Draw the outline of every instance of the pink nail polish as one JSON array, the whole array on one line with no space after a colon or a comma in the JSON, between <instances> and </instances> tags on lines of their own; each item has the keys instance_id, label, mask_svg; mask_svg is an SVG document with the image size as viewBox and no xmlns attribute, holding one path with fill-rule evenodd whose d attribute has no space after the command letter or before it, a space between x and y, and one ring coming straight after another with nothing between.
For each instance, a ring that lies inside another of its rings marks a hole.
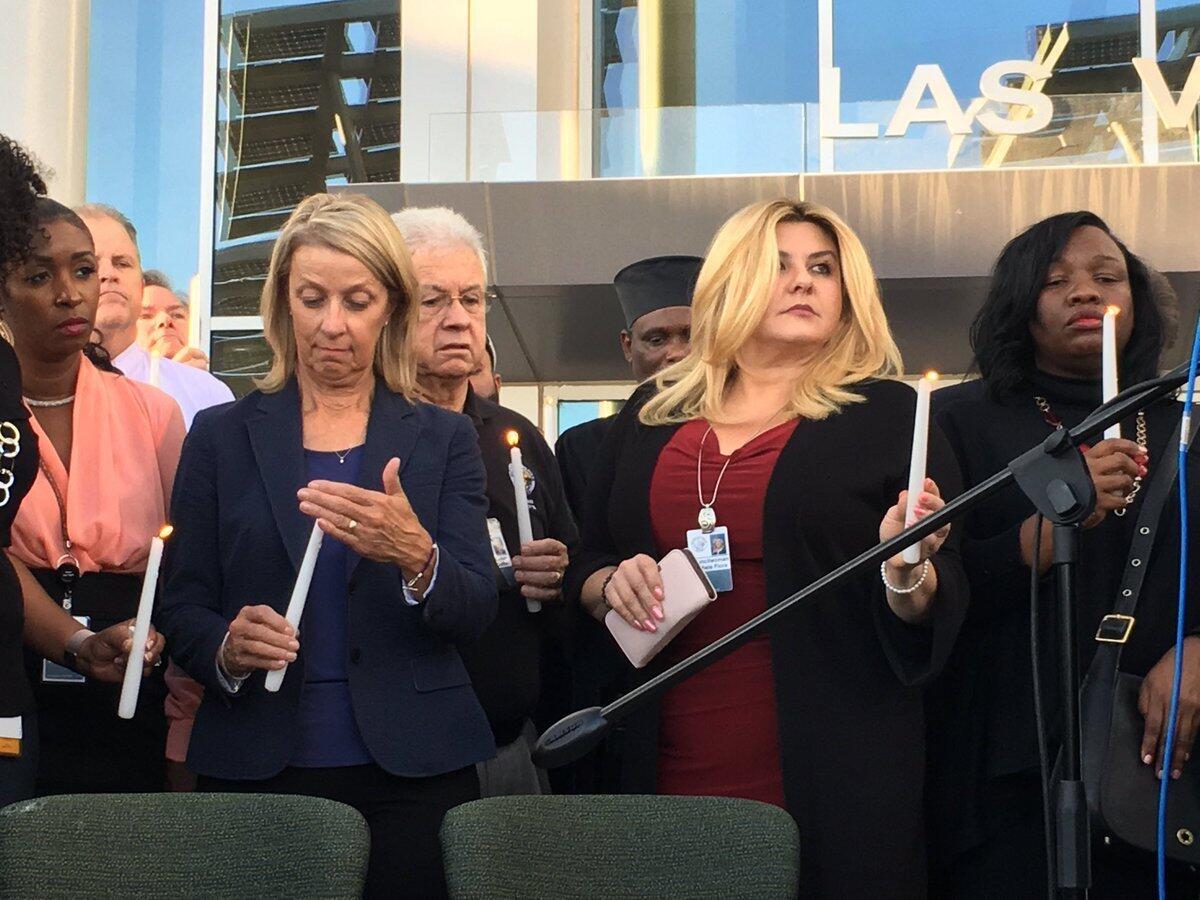
<instances>
[{"instance_id":1,"label":"pink nail polish","mask_svg":"<svg viewBox=\"0 0 1200 900\"><path fill-rule=\"evenodd\" d=\"M659 587L655 587L653 591L654 595L659 599L662 599L663 595L663 590Z\"/></svg>"},{"instance_id":2,"label":"pink nail polish","mask_svg":"<svg viewBox=\"0 0 1200 900\"><path fill-rule=\"evenodd\" d=\"M1149 765L1152 761L1152 754L1145 754L1142 758L1143 764Z\"/></svg>"},{"instance_id":3,"label":"pink nail polish","mask_svg":"<svg viewBox=\"0 0 1200 900\"><path fill-rule=\"evenodd\" d=\"M646 629L652 633L657 632L657 627L652 620L647 619L644 624Z\"/></svg>"},{"instance_id":4,"label":"pink nail polish","mask_svg":"<svg viewBox=\"0 0 1200 900\"><path fill-rule=\"evenodd\" d=\"M655 605L652 610L654 616L661 622L665 617L661 607Z\"/></svg>"}]
</instances>

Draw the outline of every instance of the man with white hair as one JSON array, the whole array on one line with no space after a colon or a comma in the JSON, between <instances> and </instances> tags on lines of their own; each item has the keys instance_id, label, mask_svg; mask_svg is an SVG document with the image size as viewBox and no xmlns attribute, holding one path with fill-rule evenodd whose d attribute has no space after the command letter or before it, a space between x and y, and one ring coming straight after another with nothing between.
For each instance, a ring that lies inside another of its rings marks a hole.
<instances>
[{"instance_id":1,"label":"man with white hair","mask_svg":"<svg viewBox=\"0 0 1200 900\"><path fill-rule=\"evenodd\" d=\"M536 731L532 721L540 701L545 654L559 648L565 617L560 589L570 547L578 538L552 453L535 426L525 418L477 395L469 382L485 352L487 305L486 258L478 231L459 214L446 208L409 208L393 216L409 248L420 284L419 313L414 342L419 386L429 401L470 417L476 427L486 472L489 526L499 592L499 609L496 619L477 644L460 648L474 687L493 730L498 750L496 758L477 765L482 796L543 793L549 789L546 774L534 766L530 754ZM522 474L534 540L521 544L518 537L515 496L510 475L510 437L517 436L525 468Z\"/></svg>"},{"instance_id":2,"label":"man with white hair","mask_svg":"<svg viewBox=\"0 0 1200 900\"><path fill-rule=\"evenodd\" d=\"M180 405L187 428L198 411L235 399L228 386L205 371L163 357L152 363L151 353L137 343L137 325L142 309L144 285L136 228L120 211L105 205L89 204L75 208L93 236L101 290L95 325L114 365L132 380L153 384L169 395Z\"/></svg>"}]
</instances>

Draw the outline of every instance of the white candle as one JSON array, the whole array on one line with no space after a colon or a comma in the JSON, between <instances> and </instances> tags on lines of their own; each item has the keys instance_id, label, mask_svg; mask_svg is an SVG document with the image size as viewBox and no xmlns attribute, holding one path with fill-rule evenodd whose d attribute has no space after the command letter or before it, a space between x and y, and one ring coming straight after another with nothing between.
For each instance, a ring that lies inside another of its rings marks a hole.
<instances>
[{"instance_id":1,"label":"white candle","mask_svg":"<svg viewBox=\"0 0 1200 900\"><path fill-rule=\"evenodd\" d=\"M313 576L323 536L318 524L314 522L303 558L301 562L285 616L298 635L300 622ZM265 686L269 692L277 692L282 685L287 668L286 663L282 668L267 672Z\"/></svg>"},{"instance_id":2,"label":"white candle","mask_svg":"<svg viewBox=\"0 0 1200 900\"><path fill-rule=\"evenodd\" d=\"M135 713L142 679L143 662L151 621L151 617L160 569L165 540L172 532L172 526L166 525L151 541L147 565L135 620L131 649L127 657L118 710L119 718L132 719Z\"/></svg>"},{"instance_id":3,"label":"white candle","mask_svg":"<svg viewBox=\"0 0 1200 900\"><path fill-rule=\"evenodd\" d=\"M916 513L919 497L923 490L926 474L930 400L933 384L938 378L937 372L928 372L918 383L910 465L907 489L907 501L905 519L905 526L909 527L916 522ZM904 550L902 555L903 561L913 566L920 561L920 551L919 544L914 544Z\"/></svg>"},{"instance_id":4,"label":"white candle","mask_svg":"<svg viewBox=\"0 0 1200 900\"><path fill-rule=\"evenodd\" d=\"M1102 400L1107 403L1119 392L1118 379L1118 364L1116 334L1116 319L1120 311L1117 306L1109 306L1104 314L1102 330ZM1121 439L1121 431L1119 423L1115 423L1106 429L1104 435L1105 439Z\"/></svg>"},{"instance_id":5,"label":"white candle","mask_svg":"<svg viewBox=\"0 0 1200 900\"><path fill-rule=\"evenodd\" d=\"M150 354L149 379L149 385L156 387L160 387L161 354L153 350Z\"/></svg>"},{"instance_id":6,"label":"white candle","mask_svg":"<svg viewBox=\"0 0 1200 900\"><path fill-rule=\"evenodd\" d=\"M509 472L513 487L519 538L521 546L533 540L524 473L523 459L518 446L519 436L515 430L511 430L505 435L510 447L510 463ZM540 612L541 604L538 600L525 599L528 612Z\"/></svg>"}]
</instances>

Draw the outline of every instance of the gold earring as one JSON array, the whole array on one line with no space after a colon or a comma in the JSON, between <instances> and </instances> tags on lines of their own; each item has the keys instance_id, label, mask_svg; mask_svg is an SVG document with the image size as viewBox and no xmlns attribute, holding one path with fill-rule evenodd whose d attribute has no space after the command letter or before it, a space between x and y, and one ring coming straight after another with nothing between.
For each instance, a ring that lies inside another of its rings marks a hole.
<instances>
[{"instance_id":1,"label":"gold earring","mask_svg":"<svg viewBox=\"0 0 1200 900\"><path fill-rule=\"evenodd\" d=\"M13 335L6 321L0 318L0 337L11 345L14 343Z\"/></svg>"}]
</instances>

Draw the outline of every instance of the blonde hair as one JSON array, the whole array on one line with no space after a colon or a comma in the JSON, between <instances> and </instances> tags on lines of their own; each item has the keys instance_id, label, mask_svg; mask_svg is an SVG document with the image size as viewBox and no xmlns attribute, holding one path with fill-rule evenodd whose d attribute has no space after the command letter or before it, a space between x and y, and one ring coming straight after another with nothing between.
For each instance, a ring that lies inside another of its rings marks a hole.
<instances>
[{"instance_id":1,"label":"blonde hair","mask_svg":"<svg viewBox=\"0 0 1200 900\"><path fill-rule=\"evenodd\" d=\"M751 204L734 214L718 229L699 274L692 303L691 342L689 356L659 373L655 380L658 391L640 411L640 420L647 425L671 424L698 418L720 419L725 398L738 373L737 356L764 319L780 266L776 227L785 222L810 222L826 233L837 246L842 274L843 303L842 320L826 346L797 381L787 412L795 416L821 420L848 404L863 401L849 386L870 378L898 373L902 363L884 314L876 279L866 251L858 237L834 212L816 204L782 199Z\"/></svg>"},{"instance_id":2,"label":"blonde hair","mask_svg":"<svg viewBox=\"0 0 1200 900\"><path fill-rule=\"evenodd\" d=\"M274 245L260 306L265 338L274 353L268 373L256 383L265 394L279 391L295 373L297 351L288 298L288 280L291 260L297 247L319 245L351 256L363 264L387 289L392 308L375 349L373 371L393 391L413 400L416 396L416 367L412 338L418 312L418 283L407 246L393 221L378 203L360 194L315 194L302 201L288 218Z\"/></svg>"}]
</instances>

